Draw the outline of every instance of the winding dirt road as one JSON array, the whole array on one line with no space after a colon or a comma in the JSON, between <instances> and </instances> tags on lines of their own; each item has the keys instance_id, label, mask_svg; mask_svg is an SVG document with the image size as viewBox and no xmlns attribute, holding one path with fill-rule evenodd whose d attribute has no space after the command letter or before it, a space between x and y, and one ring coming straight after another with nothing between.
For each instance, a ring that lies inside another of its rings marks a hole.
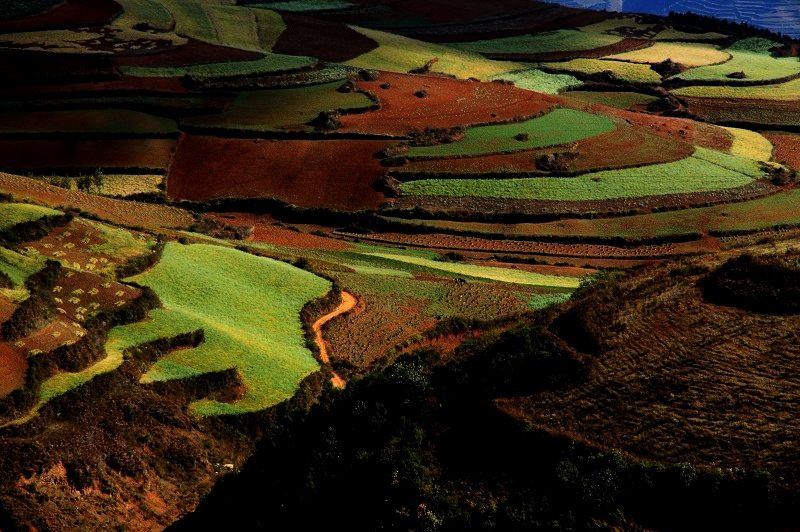
<instances>
[{"instance_id":1,"label":"winding dirt road","mask_svg":"<svg viewBox=\"0 0 800 532\"><path fill-rule=\"evenodd\" d=\"M357 305L357 298L348 292L342 291L341 293L342 301L333 311L321 317L311 326L315 334L315 341L319 349L321 362L330 365L330 358L328 352L328 347L322 335L322 327L327 323L338 316L350 311ZM334 387L338 388L342 388L346 385L346 381L340 376L334 372L331 381Z\"/></svg>"}]
</instances>

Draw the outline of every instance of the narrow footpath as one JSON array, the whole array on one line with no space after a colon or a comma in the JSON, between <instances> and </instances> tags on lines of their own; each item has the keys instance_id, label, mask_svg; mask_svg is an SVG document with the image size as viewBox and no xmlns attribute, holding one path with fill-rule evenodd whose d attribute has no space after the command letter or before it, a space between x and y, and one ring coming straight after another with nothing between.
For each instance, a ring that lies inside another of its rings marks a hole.
<instances>
[{"instance_id":1,"label":"narrow footpath","mask_svg":"<svg viewBox=\"0 0 800 532\"><path fill-rule=\"evenodd\" d=\"M319 349L321 361L330 366L330 358L328 352L328 347L323 337L322 331L322 327L327 323L338 316L348 312L356 306L357 302L356 297L346 291L341 292L342 301L333 311L321 317L311 326L315 334L315 341ZM336 373L332 371L333 375L331 381L334 387L339 388L344 388L346 381Z\"/></svg>"}]
</instances>

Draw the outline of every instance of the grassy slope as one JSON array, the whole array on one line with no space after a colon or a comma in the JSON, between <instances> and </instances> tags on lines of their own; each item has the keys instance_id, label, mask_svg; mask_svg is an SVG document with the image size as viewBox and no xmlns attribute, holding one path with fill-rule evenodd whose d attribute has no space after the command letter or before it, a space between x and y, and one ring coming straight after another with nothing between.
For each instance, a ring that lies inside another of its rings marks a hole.
<instances>
[{"instance_id":1,"label":"grassy slope","mask_svg":"<svg viewBox=\"0 0 800 532\"><path fill-rule=\"evenodd\" d=\"M357 31L376 41L380 46L376 49L346 62L356 67L401 72L405 72L421 67L434 58L439 59L432 67L433 72L452 74L460 78L476 77L483 80L505 72L526 68L525 64L501 61L492 61L477 54L442 45L427 43L401 36L365 28L352 27Z\"/></svg>"},{"instance_id":2,"label":"grassy slope","mask_svg":"<svg viewBox=\"0 0 800 532\"><path fill-rule=\"evenodd\" d=\"M606 116L561 107L541 116L524 122L473 127L468 129L465 138L456 142L431 146L411 147L408 153L409 157L461 156L518 151L557 145L573 142L608 132L614 129L614 122ZM528 140L519 141L514 138L518 133L528 133Z\"/></svg>"},{"instance_id":3,"label":"grassy slope","mask_svg":"<svg viewBox=\"0 0 800 532\"><path fill-rule=\"evenodd\" d=\"M588 75L606 71L612 72L617 78L634 83L653 84L660 83L661 79L660 75L651 69L649 65L599 59L592 59L580 58L562 62L556 62L542 63L541 66L555 71L576 73Z\"/></svg>"},{"instance_id":4,"label":"grassy slope","mask_svg":"<svg viewBox=\"0 0 800 532\"><path fill-rule=\"evenodd\" d=\"M540 200L597 200L629 197L711 191L746 185L762 173L756 162L698 147L694 156L675 162L629 169L598 172L571 178L465 179L435 179L406 182L402 186L402 191L411 195L472 196Z\"/></svg>"},{"instance_id":5,"label":"grassy slope","mask_svg":"<svg viewBox=\"0 0 800 532\"><path fill-rule=\"evenodd\" d=\"M551 94L556 94L568 88L580 86L582 82L573 76L568 74L559 74L549 73L536 69L522 70L504 73L492 77L491 80L503 80L512 81L517 87L529 90Z\"/></svg>"},{"instance_id":6,"label":"grassy slope","mask_svg":"<svg viewBox=\"0 0 800 532\"><path fill-rule=\"evenodd\" d=\"M0 206L0 230L8 229L20 223L37 220L46 216L61 215L60 211L36 205L17 203L2 203Z\"/></svg>"},{"instance_id":7,"label":"grassy slope","mask_svg":"<svg viewBox=\"0 0 800 532\"><path fill-rule=\"evenodd\" d=\"M744 81L766 81L800 74L800 62L796 57L776 58L769 53L769 49L778 43L762 38L749 38L738 42L725 50L732 55L731 60L719 65L705 66L691 69L675 77L686 80L728 80L728 74L743 71L747 77ZM733 85L737 80L730 80Z\"/></svg>"},{"instance_id":8,"label":"grassy slope","mask_svg":"<svg viewBox=\"0 0 800 532\"><path fill-rule=\"evenodd\" d=\"M109 357L86 371L76 374L62 374L47 382L42 391L43 400L64 391L97 374L114 369L122 362L122 351L131 346L200 329L205 330L205 342L194 349L176 351L159 360L143 378L144 382L173 380L236 367L247 389L243 396L232 404L203 399L193 404L194 411L202 415L234 414L261 410L291 397L301 380L319 367L305 345L299 313L305 303L326 293L330 288L330 283L312 274L281 262L254 256L234 249L202 244L187 246L171 243L166 246L162 260L152 269L131 279L156 291L165 307L151 312L149 320L115 328L110 333L107 346Z\"/></svg>"},{"instance_id":9,"label":"grassy slope","mask_svg":"<svg viewBox=\"0 0 800 532\"><path fill-rule=\"evenodd\" d=\"M780 84L749 86L702 86L704 85L685 87L672 91L680 96L702 97L726 99L758 99L787 101L800 100L800 79L790 81Z\"/></svg>"},{"instance_id":10,"label":"grassy slope","mask_svg":"<svg viewBox=\"0 0 800 532\"><path fill-rule=\"evenodd\" d=\"M702 43L670 42L658 42L649 47L639 50L608 56L604 59L628 61L636 63L659 63L669 59L689 67L696 67L726 62L731 58L730 54L720 50L714 45Z\"/></svg>"}]
</instances>

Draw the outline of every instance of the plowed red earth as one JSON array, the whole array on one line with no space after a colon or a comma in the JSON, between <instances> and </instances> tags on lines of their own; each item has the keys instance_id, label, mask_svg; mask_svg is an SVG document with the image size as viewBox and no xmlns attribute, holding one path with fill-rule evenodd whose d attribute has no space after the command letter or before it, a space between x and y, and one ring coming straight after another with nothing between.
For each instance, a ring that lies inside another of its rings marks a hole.
<instances>
[{"instance_id":1,"label":"plowed red earth","mask_svg":"<svg viewBox=\"0 0 800 532\"><path fill-rule=\"evenodd\" d=\"M350 243L338 239L315 235L290 229L283 225L279 225L271 217L245 213L228 213L216 215L212 214L206 215L218 220L223 223L240 226L248 226L254 228L248 240L307 249L321 249L338 250L349 249L353 247Z\"/></svg>"},{"instance_id":2,"label":"plowed red earth","mask_svg":"<svg viewBox=\"0 0 800 532\"><path fill-rule=\"evenodd\" d=\"M4 396L23 385L27 364L26 357L7 343L0 343L0 397Z\"/></svg>"},{"instance_id":3,"label":"plowed red earth","mask_svg":"<svg viewBox=\"0 0 800 532\"><path fill-rule=\"evenodd\" d=\"M345 24L326 22L289 13L281 13L286 27L273 47L273 52L291 55L312 56L324 61L341 62L354 58L374 50L378 45L375 41L352 29ZM330 45L336 43L335 47Z\"/></svg>"},{"instance_id":4,"label":"plowed red earth","mask_svg":"<svg viewBox=\"0 0 800 532\"><path fill-rule=\"evenodd\" d=\"M792 134L766 133L765 135L773 144L775 148L775 160L787 163L795 169L800 171L800 135Z\"/></svg>"},{"instance_id":5,"label":"plowed red earth","mask_svg":"<svg viewBox=\"0 0 800 532\"><path fill-rule=\"evenodd\" d=\"M130 66L163 67L222 62L254 60L260 58L260 53L215 45L190 38L187 43L181 46L173 47L160 53L119 56L115 58L115 63L120 66Z\"/></svg>"},{"instance_id":6,"label":"plowed red earth","mask_svg":"<svg viewBox=\"0 0 800 532\"><path fill-rule=\"evenodd\" d=\"M384 141L227 139L218 137L185 135L181 140L169 172L167 192L171 198L200 201L214 198L237 197L270 197L301 206L356 210L378 207L385 197L372 186L386 170L373 155L390 144Z\"/></svg>"},{"instance_id":7,"label":"plowed red earth","mask_svg":"<svg viewBox=\"0 0 800 532\"><path fill-rule=\"evenodd\" d=\"M399 74L382 72L378 81L363 81L358 84L360 88L374 92L381 100L381 110L366 113L342 116L343 127L338 131L377 134L404 135L414 129L423 129L427 127L447 127L508 121L518 117L528 117L542 114L559 101L556 97L532 92L505 84L458 80L443 77ZM429 94L421 99L413 94L420 89L425 89ZM388 82L391 88L383 89L379 86Z\"/></svg>"},{"instance_id":8,"label":"plowed red earth","mask_svg":"<svg viewBox=\"0 0 800 532\"><path fill-rule=\"evenodd\" d=\"M698 97L683 97L687 102L690 111L705 120L716 123L753 124L754 128L765 125L781 125L794 126L800 122L800 101L763 100L755 99L730 99Z\"/></svg>"},{"instance_id":9,"label":"plowed red earth","mask_svg":"<svg viewBox=\"0 0 800 532\"><path fill-rule=\"evenodd\" d=\"M636 127L624 122L618 125L615 131L580 141L568 149L579 153L578 157L569 165L572 171L586 171L637 166L677 161L690 156L694 151L691 144L666 138L642 127ZM535 156L542 153L551 153L559 149L548 149L456 159L418 160L396 170L400 172L465 173L527 173L535 171Z\"/></svg>"},{"instance_id":10,"label":"plowed red earth","mask_svg":"<svg viewBox=\"0 0 800 532\"><path fill-rule=\"evenodd\" d=\"M126 139L92 140L71 139L55 140L16 140L2 139L0 143L0 167L19 170L34 169L88 169L93 171L98 168L162 170L167 167L177 142L173 139Z\"/></svg>"},{"instance_id":11,"label":"plowed red earth","mask_svg":"<svg viewBox=\"0 0 800 532\"><path fill-rule=\"evenodd\" d=\"M0 32L42 30L71 27L101 25L105 24L122 11L121 6L112 0L67 0L60 5L39 14L16 19L0 20Z\"/></svg>"}]
</instances>

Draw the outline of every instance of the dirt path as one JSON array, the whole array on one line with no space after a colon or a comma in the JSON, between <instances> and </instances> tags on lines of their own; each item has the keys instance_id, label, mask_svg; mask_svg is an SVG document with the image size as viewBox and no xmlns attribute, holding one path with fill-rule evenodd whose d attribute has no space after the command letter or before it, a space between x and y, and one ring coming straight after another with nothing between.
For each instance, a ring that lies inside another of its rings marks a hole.
<instances>
[{"instance_id":1,"label":"dirt path","mask_svg":"<svg viewBox=\"0 0 800 532\"><path fill-rule=\"evenodd\" d=\"M330 360L328 352L328 347L322 335L322 327L328 322L336 317L353 309L357 303L357 299L350 293L343 291L341 293L342 300L336 309L320 318L311 326L315 334L315 341L319 349L321 362L330 365ZM337 388L343 388L347 382L340 376L333 371L332 384Z\"/></svg>"}]
</instances>

